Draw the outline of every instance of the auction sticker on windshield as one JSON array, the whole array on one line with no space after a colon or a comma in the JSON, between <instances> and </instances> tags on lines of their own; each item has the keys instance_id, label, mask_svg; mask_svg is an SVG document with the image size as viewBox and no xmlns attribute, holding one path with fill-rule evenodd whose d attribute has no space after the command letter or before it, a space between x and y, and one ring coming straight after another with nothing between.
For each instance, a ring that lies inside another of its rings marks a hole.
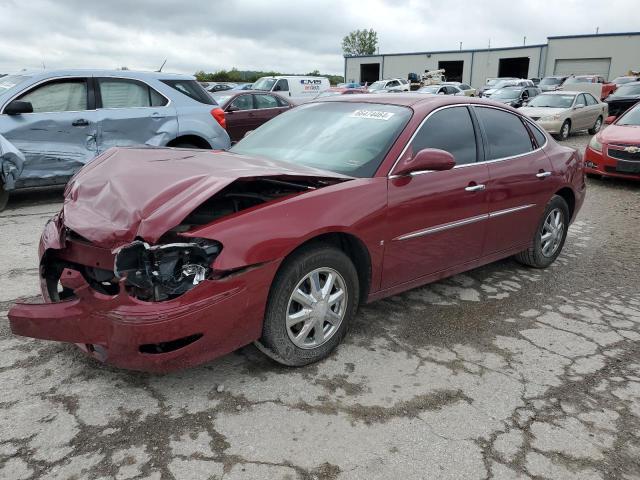
<instances>
[{"instance_id":1,"label":"auction sticker on windshield","mask_svg":"<svg viewBox=\"0 0 640 480\"><path fill-rule=\"evenodd\" d=\"M394 113L381 111L367 110L356 110L350 114L350 117L357 118L366 118L379 120L383 120L387 121L394 116Z\"/></svg>"}]
</instances>

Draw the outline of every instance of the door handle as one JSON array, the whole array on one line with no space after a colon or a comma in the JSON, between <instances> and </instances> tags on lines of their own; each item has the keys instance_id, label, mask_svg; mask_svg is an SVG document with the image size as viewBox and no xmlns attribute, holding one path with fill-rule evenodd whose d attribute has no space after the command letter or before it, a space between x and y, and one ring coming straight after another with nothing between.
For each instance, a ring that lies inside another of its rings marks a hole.
<instances>
[{"instance_id":1,"label":"door handle","mask_svg":"<svg viewBox=\"0 0 640 480\"><path fill-rule=\"evenodd\" d=\"M76 127L79 126L87 126L89 125L89 121L85 119L78 119L72 122L72 126Z\"/></svg>"},{"instance_id":2,"label":"door handle","mask_svg":"<svg viewBox=\"0 0 640 480\"><path fill-rule=\"evenodd\" d=\"M167 116L165 115L157 112L153 112L151 115L151 117L155 119L164 118Z\"/></svg>"},{"instance_id":3,"label":"door handle","mask_svg":"<svg viewBox=\"0 0 640 480\"><path fill-rule=\"evenodd\" d=\"M484 184L478 184L474 185L470 185L465 188L465 191L470 192L482 191L486 188Z\"/></svg>"},{"instance_id":4,"label":"door handle","mask_svg":"<svg viewBox=\"0 0 640 480\"><path fill-rule=\"evenodd\" d=\"M542 179L548 177L552 175L552 172L547 171L543 171L536 174L536 177Z\"/></svg>"}]
</instances>

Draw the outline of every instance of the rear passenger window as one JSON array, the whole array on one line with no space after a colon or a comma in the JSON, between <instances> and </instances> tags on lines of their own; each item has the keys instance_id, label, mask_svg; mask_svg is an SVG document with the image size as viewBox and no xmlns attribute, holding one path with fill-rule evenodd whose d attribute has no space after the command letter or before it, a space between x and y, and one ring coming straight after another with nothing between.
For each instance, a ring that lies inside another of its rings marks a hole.
<instances>
[{"instance_id":1,"label":"rear passenger window","mask_svg":"<svg viewBox=\"0 0 640 480\"><path fill-rule=\"evenodd\" d=\"M584 94L585 97L587 102L587 105L595 105L598 103L594 97L590 94Z\"/></svg>"},{"instance_id":2,"label":"rear passenger window","mask_svg":"<svg viewBox=\"0 0 640 480\"><path fill-rule=\"evenodd\" d=\"M167 100L144 83L132 80L109 78L98 78L102 103L102 108L125 108L148 107L162 106L168 104Z\"/></svg>"},{"instance_id":3,"label":"rear passenger window","mask_svg":"<svg viewBox=\"0 0 640 480\"><path fill-rule=\"evenodd\" d=\"M425 122L417 133L411 144L412 154L426 148L434 148L444 150L450 153L454 156L457 166L476 162L477 155L475 135L472 121L469 112L466 107L445 108L435 113Z\"/></svg>"},{"instance_id":4,"label":"rear passenger window","mask_svg":"<svg viewBox=\"0 0 640 480\"><path fill-rule=\"evenodd\" d=\"M280 97L276 97L277 102L279 107L288 107L289 105L285 100ZM352 93L354 92L349 92Z\"/></svg>"},{"instance_id":5,"label":"rear passenger window","mask_svg":"<svg viewBox=\"0 0 640 480\"><path fill-rule=\"evenodd\" d=\"M487 160L492 160L510 157L533 151L532 139L519 117L513 114L497 109L479 107L475 107L475 111L478 118L482 125L486 135L488 144Z\"/></svg>"},{"instance_id":6,"label":"rear passenger window","mask_svg":"<svg viewBox=\"0 0 640 480\"><path fill-rule=\"evenodd\" d=\"M216 105L216 103L213 99L202 87L196 80L161 80L161 82L169 86L175 90L198 102L209 105Z\"/></svg>"}]
</instances>

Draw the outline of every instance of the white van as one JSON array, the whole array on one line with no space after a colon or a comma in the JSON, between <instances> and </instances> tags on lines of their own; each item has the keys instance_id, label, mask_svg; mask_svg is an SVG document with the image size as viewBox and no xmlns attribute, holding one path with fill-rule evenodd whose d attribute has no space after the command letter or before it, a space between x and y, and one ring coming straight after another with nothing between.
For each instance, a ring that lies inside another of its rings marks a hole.
<instances>
[{"instance_id":1,"label":"white van","mask_svg":"<svg viewBox=\"0 0 640 480\"><path fill-rule=\"evenodd\" d=\"M330 88L329 80L325 77L301 76L273 76L271 77L262 77L253 84L252 89L274 92L286 97L297 103L315 98L319 93Z\"/></svg>"}]
</instances>

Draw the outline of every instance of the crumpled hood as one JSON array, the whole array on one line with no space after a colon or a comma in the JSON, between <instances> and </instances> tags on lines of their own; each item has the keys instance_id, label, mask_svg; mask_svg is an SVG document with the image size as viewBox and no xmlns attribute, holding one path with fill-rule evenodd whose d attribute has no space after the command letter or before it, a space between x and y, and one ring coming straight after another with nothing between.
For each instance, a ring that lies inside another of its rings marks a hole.
<instances>
[{"instance_id":1,"label":"crumpled hood","mask_svg":"<svg viewBox=\"0 0 640 480\"><path fill-rule=\"evenodd\" d=\"M519 109L521 113L529 117L544 117L559 114L561 114L568 109L562 108L540 107L523 107Z\"/></svg>"},{"instance_id":2,"label":"crumpled hood","mask_svg":"<svg viewBox=\"0 0 640 480\"><path fill-rule=\"evenodd\" d=\"M175 226L199 205L237 179L262 177L323 178L351 178L336 173L292 164L243 156L230 153L199 150L158 148L113 148L98 157L75 175L66 187L63 211L64 225L98 246L112 249L130 242L139 237L154 244L162 235Z\"/></svg>"}]
</instances>

